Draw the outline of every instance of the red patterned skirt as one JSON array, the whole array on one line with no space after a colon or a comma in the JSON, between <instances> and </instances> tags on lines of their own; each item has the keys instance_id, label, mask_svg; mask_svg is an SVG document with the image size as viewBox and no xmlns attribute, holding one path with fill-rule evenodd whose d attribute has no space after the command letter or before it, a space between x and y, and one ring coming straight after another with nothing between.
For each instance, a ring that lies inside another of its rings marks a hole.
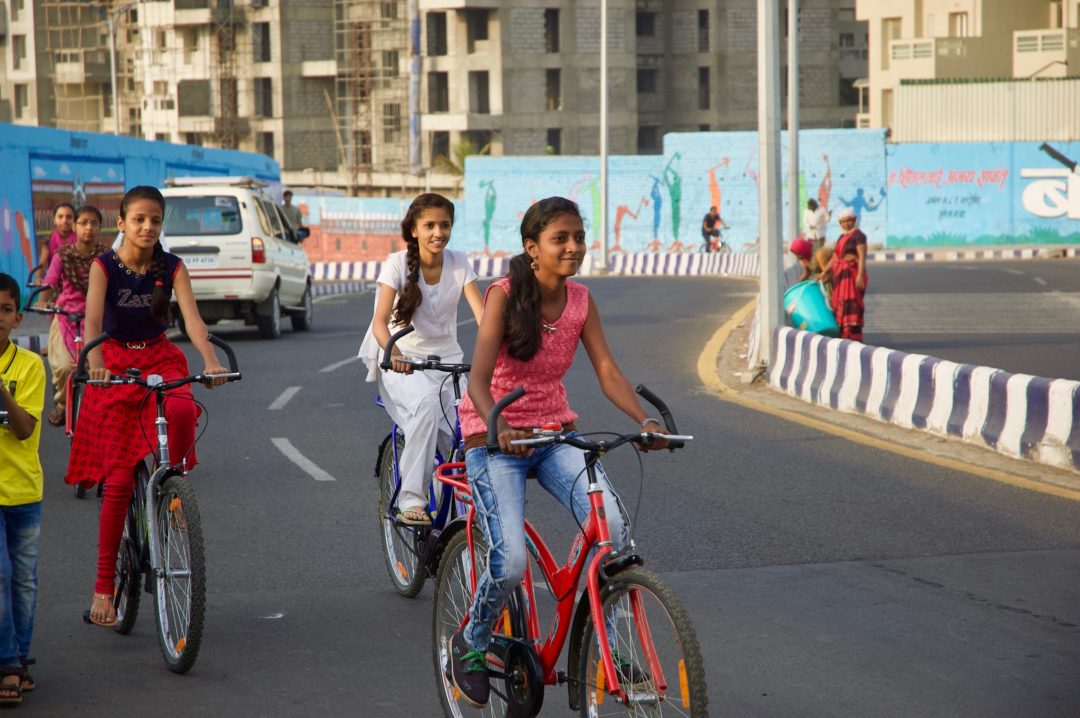
<instances>
[{"instance_id":1,"label":"red patterned skirt","mask_svg":"<svg viewBox=\"0 0 1080 718\"><path fill-rule=\"evenodd\" d=\"M134 385L112 386L105 387L88 385L83 396L71 449L65 481L69 484L96 484L113 470L132 467L156 448L156 398L143 387ZM160 374L166 382L189 375L186 356L163 335L146 342L121 342L109 338L102 346L104 363L112 374L124 374L128 368L139 368L144 377L150 374ZM189 469L197 464L194 448L195 426L175 426L169 421L170 457L174 466L184 459ZM170 405L182 410L177 412L190 424L192 415L197 420L199 413L188 385L168 392L166 402L167 416L171 414ZM183 446L175 445L181 437Z\"/></svg>"}]
</instances>

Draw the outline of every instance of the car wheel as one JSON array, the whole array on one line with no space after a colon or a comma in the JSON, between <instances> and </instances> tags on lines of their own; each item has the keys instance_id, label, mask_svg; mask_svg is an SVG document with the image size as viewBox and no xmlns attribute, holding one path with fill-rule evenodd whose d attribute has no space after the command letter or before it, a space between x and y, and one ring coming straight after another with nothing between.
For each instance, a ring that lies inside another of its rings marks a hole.
<instances>
[{"instance_id":1,"label":"car wheel","mask_svg":"<svg viewBox=\"0 0 1080 718\"><path fill-rule=\"evenodd\" d=\"M313 303L311 295L311 290L310 286L306 288L301 301L302 310L294 312L290 315L292 326L295 331L306 331L311 329L313 318Z\"/></svg>"},{"instance_id":2,"label":"car wheel","mask_svg":"<svg viewBox=\"0 0 1080 718\"><path fill-rule=\"evenodd\" d=\"M281 307L277 290L275 287L265 301L256 308L256 323L261 337L265 339L273 339L279 337L281 333Z\"/></svg>"}]
</instances>

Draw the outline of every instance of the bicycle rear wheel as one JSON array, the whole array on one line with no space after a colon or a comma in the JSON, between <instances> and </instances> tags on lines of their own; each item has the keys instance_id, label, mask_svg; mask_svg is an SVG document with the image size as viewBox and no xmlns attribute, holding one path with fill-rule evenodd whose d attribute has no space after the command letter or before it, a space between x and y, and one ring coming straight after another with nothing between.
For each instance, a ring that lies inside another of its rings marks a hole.
<instances>
[{"instance_id":1,"label":"bicycle rear wheel","mask_svg":"<svg viewBox=\"0 0 1080 718\"><path fill-rule=\"evenodd\" d=\"M184 477L174 476L164 481L160 488L157 504L157 531L152 540L156 541L162 562L161 571L155 582L156 621L160 648L165 662L169 669L177 673L186 673L194 664L201 646L205 603L205 563L200 516L192 489Z\"/></svg>"},{"instance_id":2,"label":"bicycle rear wheel","mask_svg":"<svg viewBox=\"0 0 1080 718\"><path fill-rule=\"evenodd\" d=\"M137 537L144 535L145 527L141 519L144 491L148 477L148 471L144 462L138 462L135 467L135 491L126 516L123 532L117 556L116 575L114 593L114 607L118 623L115 627L116 632L126 635L131 632L135 624L140 604L142 589Z\"/></svg>"},{"instance_id":3,"label":"bicycle rear wheel","mask_svg":"<svg viewBox=\"0 0 1080 718\"><path fill-rule=\"evenodd\" d=\"M582 637L578 683L581 715L585 718L637 715L707 717L708 711L703 662L695 632L686 612L675 593L653 573L638 568L622 571L602 589L602 606L619 682L629 699L625 705L607 692L610 682L605 679L595 628L590 621Z\"/></svg>"},{"instance_id":4,"label":"bicycle rear wheel","mask_svg":"<svg viewBox=\"0 0 1080 718\"><path fill-rule=\"evenodd\" d=\"M519 687L504 685L507 681L493 682L489 703L478 711L463 699L445 673L449 662L449 647L451 639L461 626L472 602L471 577L472 558L468 550L467 531L460 531L446 545L441 558L435 581L435 596L433 602L433 659L439 695L444 715L455 718L478 715L487 718L499 718L510 715L507 704L500 695L512 695ZM517 638L525 638L527 633L523 594L520 588L514 590L503 618L496 627L496 633L505 633ZM481 575L486 567L487 544L477 531L474 535L477 577Z\"/></svg>"},{"instance_id":5,"label":"bicycle rear wheel","mask_svg":"<svg viewBox=\"0 0 1080 718\"><path fill-rule=\"evenodd\" d=\"M379 484L378 516L384 557L392 585L397 592L406 597L414 597L421 591L427 576L426 566L419 565L419 533L431 530L426 528L419 529L396 522L392 517L394 495L398 485L395 475L396 457L400 457L406 439L399 431L392 441L389 434L383 442L379 462L379 473L377 477Z\"/></svg>"}]
</instances>

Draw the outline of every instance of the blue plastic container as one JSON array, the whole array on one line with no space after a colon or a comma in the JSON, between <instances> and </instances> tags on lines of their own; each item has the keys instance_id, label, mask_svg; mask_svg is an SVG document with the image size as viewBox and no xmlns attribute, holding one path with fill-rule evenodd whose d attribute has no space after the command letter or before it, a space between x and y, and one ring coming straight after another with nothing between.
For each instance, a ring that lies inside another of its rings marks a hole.
<instances>
[{"instance_id":1,"label":"blue plastic container","mask_svg":"<svg viewBox=\"0 0 1080 718\"><path fill-rule=\"evenodd\" d=\"M839 337L839 327L833 313L826 300L825 291L821 283L815 280L805 280L790 287L784 294L784 307L791 323L795 328L821 334L830 337Z\"/></svg>"}]
</instances>

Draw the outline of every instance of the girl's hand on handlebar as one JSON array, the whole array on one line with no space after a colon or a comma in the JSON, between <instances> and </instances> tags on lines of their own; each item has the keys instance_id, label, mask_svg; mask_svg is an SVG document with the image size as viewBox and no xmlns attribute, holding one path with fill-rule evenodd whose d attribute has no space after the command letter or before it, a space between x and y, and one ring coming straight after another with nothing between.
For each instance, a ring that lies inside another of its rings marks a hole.
<instances>
[{"instance_id":1,"label":"girl's hand on handlebar","mask_svg":"<svg viewBox=\"0 0 1080 718\"><path fill-rule=\"evenodd\" d=\"M215 363L216 364L208 364L204 370L204 374L208 375L225 374L228 370L219 364ZM222 384L226 381L225 377L216 377L204 385L209 389L211 389Z\"/></svg>"},{"instance_id":2,"label":"girl's hand on handlebar","mask_svg":"<svg viewBox=\"0 0 1080 718\"><path fill-rule=\"evenodd\" d=\"M504 453L522 457L530 455L533 451L533 447L512 444L512 440L533 438L533 433L529 431L513 429L507 426L507 427L499 431L498 438L500 449ZM504 423L500 419L500 424Z\"/></svg>"},{"instance_id":3,"label":"girl's hand on handlebar","mask_svg":"<svg viewBox=\"0 0 1080 718\"><path fill-rule=\"evenodd\" d=\"M645 452L664 449L668 447L668 440L660 438L653 438L646 443L635 444L639 451ZM646 422L640 429L644 432L666 433L666 429L658 422L654 420Z\"/></svg>"},{"instance_id":4,"label":"girl's hand on handlebar","mask_svg":"<svg viewBox=\"0 0 1080 718\"><path fill-rule=\"evenodd\" d=\"M108 383L111 378L111 373L106 367L90 367L88 374L88 379L92 382L97 382Z\"/></svg>"},{"instance_id":5,"label":"girl's hand on handlebar","mask_svg":"<svg viewBox=\"0 0 1080 718\"><path fill-rule=\"evenodd\" d=\"M395 346L391 358L391 367L394 372L406 374L410 374L413 372L413 368L411 364L400 360L403 355Z\"/></svg>"}]
</instances>

